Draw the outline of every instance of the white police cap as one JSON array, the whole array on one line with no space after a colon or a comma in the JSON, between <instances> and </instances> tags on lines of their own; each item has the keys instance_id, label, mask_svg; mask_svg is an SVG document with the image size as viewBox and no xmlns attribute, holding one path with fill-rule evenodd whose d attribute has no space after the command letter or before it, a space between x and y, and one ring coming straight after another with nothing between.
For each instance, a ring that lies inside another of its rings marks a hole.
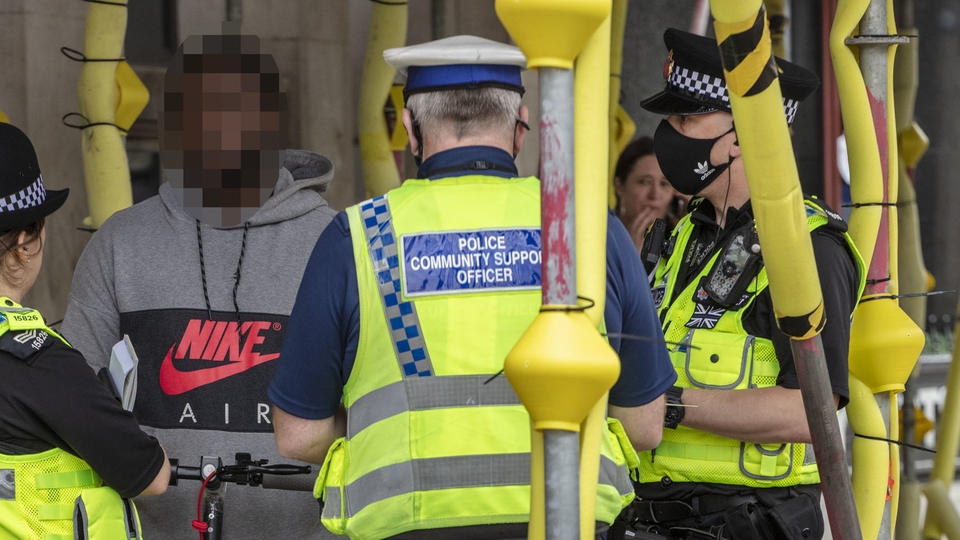
<instances>
[{"instance_id":1,"label":"white police cap","mask_svg":"<svg viewBox=\"0 0 960 540\"><path fill-rule=\"evenodd\" d=\"M524 93L520 74L526 66L526 59L519 48L479 37L463 35L451 37L407 47L388 49L382 54L386 62L408 77L404 91L405 96L422 92L463 88L499 87Z\"/></svg>"}]
</instances>

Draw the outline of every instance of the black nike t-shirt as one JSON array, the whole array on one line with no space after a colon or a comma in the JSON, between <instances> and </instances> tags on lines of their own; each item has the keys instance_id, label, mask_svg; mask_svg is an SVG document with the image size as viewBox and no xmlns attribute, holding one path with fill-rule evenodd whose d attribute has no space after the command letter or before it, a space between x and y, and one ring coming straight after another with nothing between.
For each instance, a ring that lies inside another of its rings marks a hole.
<instances>
[{"instance_id":1,"label":"black nike t-shirt","mask_svg":"<svg viewBox=\"0 0 960 540\"><path fill-rule=\"evenodd\" d=\"M0 453L14 453L13 447L20 447L20 454L41 452L58 447L85 460L104 482L125 497L137 496L153 481L162 466L166 466L162 448L156 439L142 432L132 413L124 410L118 401L88 366L82 355L50 335L38 351L23 360L0 346ZM0 340L11 338L9 333Z\"/></svg>"}]
</instances>

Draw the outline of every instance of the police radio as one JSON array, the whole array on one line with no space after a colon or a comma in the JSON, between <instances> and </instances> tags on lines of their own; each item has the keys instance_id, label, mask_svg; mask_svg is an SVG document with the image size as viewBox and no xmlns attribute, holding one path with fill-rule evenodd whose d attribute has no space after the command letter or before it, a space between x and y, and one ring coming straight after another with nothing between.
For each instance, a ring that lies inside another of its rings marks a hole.
<instances>
[{"instance_id":1,"label":"police radio","mask_svg":"<svg viewBox=\"0 0 960 540\"><path fill-rule=\"evenodd\" d=\"M664 242L664 236L666 232L666 224L663 220L658 218L652 224L646 232L640 253L641 259L647 274L649 274L655 270L660 259Z\"/></svg>"}]
</instances>

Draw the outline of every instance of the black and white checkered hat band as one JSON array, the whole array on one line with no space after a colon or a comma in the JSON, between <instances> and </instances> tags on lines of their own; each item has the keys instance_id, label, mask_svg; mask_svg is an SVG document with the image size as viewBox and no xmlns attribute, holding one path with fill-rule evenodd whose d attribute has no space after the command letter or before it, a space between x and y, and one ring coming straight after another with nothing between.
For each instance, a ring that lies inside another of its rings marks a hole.
<instances>
[{"instance_id":1,"label":"black and white checkered hat band","mask_svg":"<svg viewBox=\"0 0 960 540\"><path fill-rule=\"evenodd\" d=\"M46 197L46 192L40 175L34 183L16 193L0 198L0 213L30 208L43 203Z\"/></svg>"},{"instance_id":2,"label":"black and white checkered hat band","mask_svg":"<svg viewBox=\"0 0 960 540\"><path fill-rule=\"evenodd\" d=\"M678 66L675 66L671 72L667 81L668 86L674 90L700 101L707 105L723 103L725 109L730 109L728 90L723 79ZM784 110L788 124L792 123L796 114L799 104L798 100L783 98Z\"/></svg>"}]
</instances>

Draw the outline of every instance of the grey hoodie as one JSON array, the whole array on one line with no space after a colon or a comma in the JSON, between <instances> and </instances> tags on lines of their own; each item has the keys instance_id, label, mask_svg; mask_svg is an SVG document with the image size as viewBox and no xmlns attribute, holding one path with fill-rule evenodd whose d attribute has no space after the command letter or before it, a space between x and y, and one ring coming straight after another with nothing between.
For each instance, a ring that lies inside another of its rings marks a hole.
<instances>
[{"instance_id":1,"label":"grey hoodie","mask_svg":"<svg viewBox=\"0 0 960 540\"><path fill-rule=\"evenodd\" d=\"M291 463L277 454L266 393L305 266L318 236L337 214L321 196L334 175L330 160L310 152L289 149L273 195L245 225L220 229L200 224L185 212L168 183L161 186L159 195L114 214L94 236L81 256L74 276L62 332L96 370L108 365L112 346L128 334L139 358L137 402L134 411L144 430L159 440L170 458L179 458L181 465L198 466L201 456L218 456L231 465L238 451L273 463ZM310 493L227 485L224 538L229 540L322 537L318 506ZM192 537L191 520L196 519L199 482L184 481L161 496L137 499L146 538L175 539Z\"/></svg>"}]
</instances>

